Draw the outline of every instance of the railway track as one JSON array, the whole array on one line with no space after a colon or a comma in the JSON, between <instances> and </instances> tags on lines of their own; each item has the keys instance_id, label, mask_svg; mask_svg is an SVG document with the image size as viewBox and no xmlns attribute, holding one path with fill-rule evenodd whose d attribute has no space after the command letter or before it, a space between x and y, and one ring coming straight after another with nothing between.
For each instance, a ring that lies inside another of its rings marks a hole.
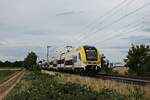
<instances>
[{"instance_id":1,"label":"railway track","mask_svg":"<svg viewBox=\"0 0 150 100\"><path fill-rule=\"evenodd\" d=\"M72 72L66 71L68 72L64 71L63 72L61 71L54 71L57 72L65 73L79 75L84 77L84 76L88 77L101 79L104 80L111 80L124 83L136 85L145 85L150 84L150 79L146 78L139 77L135 77L131 76L133 77L121 75L114 75L104 74L100 74L100 73L95 75L91 74L82 74L82 75Z\"/></svg>"},{"instance_id":2,"label":"railway track","mask_svg":"<svg viewBox=\"0 0 150 100\"><path fill-rule=\"evenodd\" d=\"M100 78L106 80L113 80L119 82L128 83L129 84L142 85L150 84L150 80L144 78L140 78L136 77L134 78L129 76L129 77L121 75L120 76L118 75L114 75L102 74L98 74L94 76L97 78Z\"/></svg>"}]
</instances>

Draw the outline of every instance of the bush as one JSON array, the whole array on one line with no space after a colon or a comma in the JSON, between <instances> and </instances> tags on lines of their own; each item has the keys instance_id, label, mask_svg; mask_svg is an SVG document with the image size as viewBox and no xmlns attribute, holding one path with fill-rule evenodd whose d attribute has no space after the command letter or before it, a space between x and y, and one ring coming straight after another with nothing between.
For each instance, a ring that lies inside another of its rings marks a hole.
<instances>
[{"instance_id":1,"label":"bush","mask_svg":"<svg viewBox=\"0 0 150 100\"><path fill-rule=\"evenodd\" d=\"M113 72L111 67L110 69L109 67L109 60L106 60L106 58L104 54L102 54L101 57L101 71L102 73L106 73L111 74Z\"/></svg>"},{"instance_id":2,"label":"bush","mask_svg":"<svg viewBox=\"0 0 150 100\"><path fill-rule=\"evenodd\" d=\"M41 67L39 65L35 64L33 65L28 69L31 71L40 71L41 69Z\"/></svg>"}]
</instances>

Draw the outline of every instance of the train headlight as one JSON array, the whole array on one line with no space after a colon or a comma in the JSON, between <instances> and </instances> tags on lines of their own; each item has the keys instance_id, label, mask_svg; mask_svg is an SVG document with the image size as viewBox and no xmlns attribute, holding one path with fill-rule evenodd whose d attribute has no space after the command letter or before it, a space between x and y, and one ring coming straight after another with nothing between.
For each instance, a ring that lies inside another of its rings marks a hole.
<instances>
[{"instance_id":1,"label":"train headlight","mask_svg":"<svg viewBox=\"0 0 150 100\"><path fill-rule=\"evenodd\" d=\"M85 60L83 63L84 64L86 64Z\"/></svg>"},{"instance_id":2,"label":"train headlight","mask_svg":"<svg viewBox=\"0 0 150 100\"><path fill-rule=\"evenodd\" d=\"M101 69L101 64L97 64L97 67L98 65Z\"/></svg>"}]
</instances>

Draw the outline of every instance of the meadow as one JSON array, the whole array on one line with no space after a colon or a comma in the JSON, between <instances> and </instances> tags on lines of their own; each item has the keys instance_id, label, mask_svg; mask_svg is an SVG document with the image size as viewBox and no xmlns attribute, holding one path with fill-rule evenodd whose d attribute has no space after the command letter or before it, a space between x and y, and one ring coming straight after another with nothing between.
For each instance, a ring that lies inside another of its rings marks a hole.
<instances>
[{"instance_id":1,"label":"meadow","mask_svg":"<svg viewBox=\"0 0 150 100\"><path fill-rule=\"evenodd\" d=\"M132 98L134 98L134 99L131 100L138 100L136 99L135 99L136 95L138 97L139 95L143 96L144 99L149 100L150 94L150 84L142 86L131 84L119 82L103 79L103 78L101 79L86 77L87 76L83 77L78 75L62 74L61 75L60 80L68 82L80 84L81 86L85 86L85 85L89 88L94 91L98 91L98 92L104 89L109 89L126 96L126 97L130 97L130 99L129 100Z\"/></svg>"},{"instance_id":2,"label":"meadow","mask_svg":"<svg viewBox=\"0 0 150 100\"><path fill-rule=\"evenodd\" d=\"M27 71L21 81L16 86L6 99L7 100L144 100L144 92L142 91L138 88L136 88L130 91L130 94L127 94L119 92L116 90L115 89L101 86L102 84L90 79L83 77L57 73L52 72L48 72L42 71L42 73L40 72L35 72Z\"/></svg>"},{"instance_id":3,"label":"meadow","mask_svg":"<svg viewBox=\"0 0 150 100\"><path fill-rule=\"evenodd\" d=\"M1 83L8 79L13 75L17 72L16 71L8 70L0 70L0 83Z\"/></svg>"}]
</instances>

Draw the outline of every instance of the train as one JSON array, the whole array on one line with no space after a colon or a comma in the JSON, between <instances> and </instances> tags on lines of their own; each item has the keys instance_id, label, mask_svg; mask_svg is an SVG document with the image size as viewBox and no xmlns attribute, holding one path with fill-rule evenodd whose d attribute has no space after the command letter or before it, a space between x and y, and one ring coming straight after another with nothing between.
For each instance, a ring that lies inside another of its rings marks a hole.
<instances>
[{"instance_id":1,"label":"train","mask_svg":"<svg viewBox=\"0 0 150 100\"><path fill-rule=\"evenodd\" d=\"M41 68L45 68L53 70L69 71L73 71L79 73L90 73L88 72L96 73L100 70L101 66L101 59L99 50L94 46L83 45L85 46L81 46L60 54L55 57L52 58L48 61L50 62L46 62L40 65L43 67Z\"/></svg>"}]
</instances>

